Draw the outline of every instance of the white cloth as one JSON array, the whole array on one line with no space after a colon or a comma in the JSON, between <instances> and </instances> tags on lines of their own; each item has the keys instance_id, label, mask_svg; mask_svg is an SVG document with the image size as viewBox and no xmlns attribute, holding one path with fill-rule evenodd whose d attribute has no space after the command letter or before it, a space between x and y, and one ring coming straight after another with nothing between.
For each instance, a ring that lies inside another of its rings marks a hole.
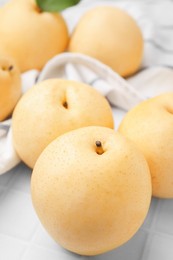
<instances>
[{"instance_id":1,"label":"white cloth","mask_svg":"<svg viewBox=\"0 0 173 260\"><path fill-rule=\"evenodd\" d=\"M139 25L143 34L144 40L144 56L142 66L143 70L126 80L122 78L109 68L109 67L94 59L81 54L64 53L56 56L48 62L40 73L34 70L26 72L22 76L22 81L23 93L37 81L41 81L50 78L58 77L80 81L91 85L103 94L109 101L116 111L120 118L130 109L135 105L147 98L169 91L173 91L173 70L167 67L173 67L173 34L169 33L173 31L173 4L170 0L159 1L148 1L142 2L129 0L127 1L117 1L83 0L80 4L74 7L67 9L62 13L67 22L70 33L84 12L96 5L110 5L117 6L124 9L134 17ZM20 162L20 160L13 147L11 132L11 120L0 123L0 174L3 174Z\"/></svg>"}]
</instances>

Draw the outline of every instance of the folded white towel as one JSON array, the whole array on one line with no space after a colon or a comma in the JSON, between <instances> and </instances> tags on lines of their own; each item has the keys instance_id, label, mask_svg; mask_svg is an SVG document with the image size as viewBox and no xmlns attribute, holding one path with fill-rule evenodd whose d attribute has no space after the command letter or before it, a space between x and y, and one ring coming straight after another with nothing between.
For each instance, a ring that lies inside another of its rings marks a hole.
<instances>
[{"instance_id":1,"label":"folded white towel","mask_svg":"<svg viewBox=\"0 0 173 260\"><path fill-rule=\"evenodd\" d=\"M103 1L97 0L93 1L87 0L83 0L79 5L67 9L62 13L67 22L70 32L72 31L82 14L95 5L109 5L118 6L124 9L134 17L139 25L142 31L144 39L144 56L142 66L143 70L126 80L122 78L109 68L109 67L94 59L80 54L65 53L58 55L49 61L40 73L35 70L27 72L22 75L23 93L36 82L51 78L57 77L81 81L91 85L103 94L109 100L119 121L125 113L135 105L145 99L167 91L173 91L173 72L171 68L161 67L162 66L173 67L173 46L172 48L173 36L171 33L173 29L173 4L170 0L160 1L127 1L112 1L107 0ZM19 158L14 150L11 135L10 120L0 123L0 174L3 174L20 162ZM160 20L159 12L162 13L162 19Z\"/></svg>"}]
</instances>

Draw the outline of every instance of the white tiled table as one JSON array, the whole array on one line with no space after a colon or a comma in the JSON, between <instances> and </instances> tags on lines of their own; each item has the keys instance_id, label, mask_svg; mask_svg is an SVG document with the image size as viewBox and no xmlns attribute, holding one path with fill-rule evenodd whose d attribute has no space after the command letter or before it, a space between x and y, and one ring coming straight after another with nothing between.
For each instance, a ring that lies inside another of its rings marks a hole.
<instances>
[{"instance_id":1,"label":"white tiled table","mask_svg":"<svg viewBox=\"0 0 173 260\"><path fill-rule=\"evenodd\" d=\"M21 163L20 165L4 175L0 176L0 260L76 260L80 259L101 260L173 260L173 200L164 200L152 199L150 210L144 224L132 239L124 245L117 249L102 255L90 257L76 255L67 251L62 248L52 240L41 225L33 209L30 194L30 186L31 170ZM123 114L114 110L115 121L117 126Z\"/></svg>"}]
</instances>

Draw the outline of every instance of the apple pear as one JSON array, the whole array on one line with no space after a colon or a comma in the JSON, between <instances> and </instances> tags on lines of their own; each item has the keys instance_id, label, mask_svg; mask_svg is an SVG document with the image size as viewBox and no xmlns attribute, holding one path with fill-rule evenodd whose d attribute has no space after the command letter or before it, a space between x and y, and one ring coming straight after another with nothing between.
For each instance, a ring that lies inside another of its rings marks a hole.
<instances>
[{"instance_id":1,"label":"apple pear","mask_svg":"<svg viewBox=\"0 0 173 260\"><path fill-rule=\"evenodd\" d=\"M109 128L96 126L90 126L71 131L59 137L49 144L39 157L34 168L31 180L31 191L33 204L37 214L42 224L51 236L61 245L65 248L73 252L83 255L97 255L113 249L128 241L137 231L142 224L148 211L151 199L151 180L148 165L143 155L131 142L127 140L120 134Z\"/></svg>"},{"instance_id":2,"label":"apple pear","mask_svg":"<svg viewBox=\"0 0 173 260\"><path fill-rule=\"evenodd\" d=\"M35 0L12 0L2 7L0 11L0 54L8 54L16 60L17 64L22 72L32 69L36 69L40 70L45 64L48 60L57 54L63 52L66 48L68 41L68 32L67 27L64 20L60 14L56 13L50 13L41 11L36 4Z\"/></svg>"},{"instance_id":3,"label":"apple pear","mask_svg":"<svg viewBox=\"0 0 173 260\"><path fill-rule=\"evenodd\" d=\"M68 131L85 126L94 125L98 125L113 128L113 117L111 107L105 98L99 92L88 85L78 82L60 79L50 79L41 82L32 87L21 99L14 110L12 121L12 129L14 146L19 156L29 167L33 168L34 165L38 157L45 147L58 136Z\"/></svg>"},{"instance_id":4,"label":"apple pear","mask_svg":"<svg viewBox=\"0 0 173 260\"><path fill-rule=\"evenodd\" d=\"M4 57L0 57L0 121L6 120L5 119L9 116L10 116L13 110L21 95L21 80L20 73L19 69L12 58L5 56Z\"/></svg>"},{"instance_id":5,"label":"apple pear","mask_svg":"<svg viewBox=\"0 0 173 260\"><path fill-rule=\"evenodd\" d=\"M152 184L153 196L164 198L173 198L173 133L173 93L166 93L153 98L152 98L141 103L134 108L126 114L123 120L120 125L119 132L134 142L144 155L149 165L152 180Z\"/></svg>"},{"instance_id":6,"label":"apple pear","mask_svg":"<svg viewBox=\"0 0 173 260\"><path fill-rule=\"evenodd\" d=\"M127 13L125 11L115 7L109 6L98 6L88 11L82 16L72 34L69 44L68 48L70 52L76 52L85 54L95 58L99 60L109 66L115 71L121 75L125 77L130 75L136 72L140 66L143 55L143 39L141 31L134 19Z\"/></svg>"}]
</instances>

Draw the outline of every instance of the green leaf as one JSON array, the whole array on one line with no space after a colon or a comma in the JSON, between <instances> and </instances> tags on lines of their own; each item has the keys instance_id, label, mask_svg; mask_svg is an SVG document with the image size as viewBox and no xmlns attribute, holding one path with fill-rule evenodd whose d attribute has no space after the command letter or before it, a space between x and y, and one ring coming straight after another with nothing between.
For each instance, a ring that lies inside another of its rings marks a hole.
<instances>
[{"instance_id":1,"label":"green leaf","mask_svg":"<svg viewBox=\"0 0 173 260\"><path fill-rule=\"evenodd\" d=\"M81 1L79 0L36 0L36 2L38 6L42 11L53 12L59 12L63 10L64 10L64 9L77 4Z\"/></svg>"}]
</instances>

